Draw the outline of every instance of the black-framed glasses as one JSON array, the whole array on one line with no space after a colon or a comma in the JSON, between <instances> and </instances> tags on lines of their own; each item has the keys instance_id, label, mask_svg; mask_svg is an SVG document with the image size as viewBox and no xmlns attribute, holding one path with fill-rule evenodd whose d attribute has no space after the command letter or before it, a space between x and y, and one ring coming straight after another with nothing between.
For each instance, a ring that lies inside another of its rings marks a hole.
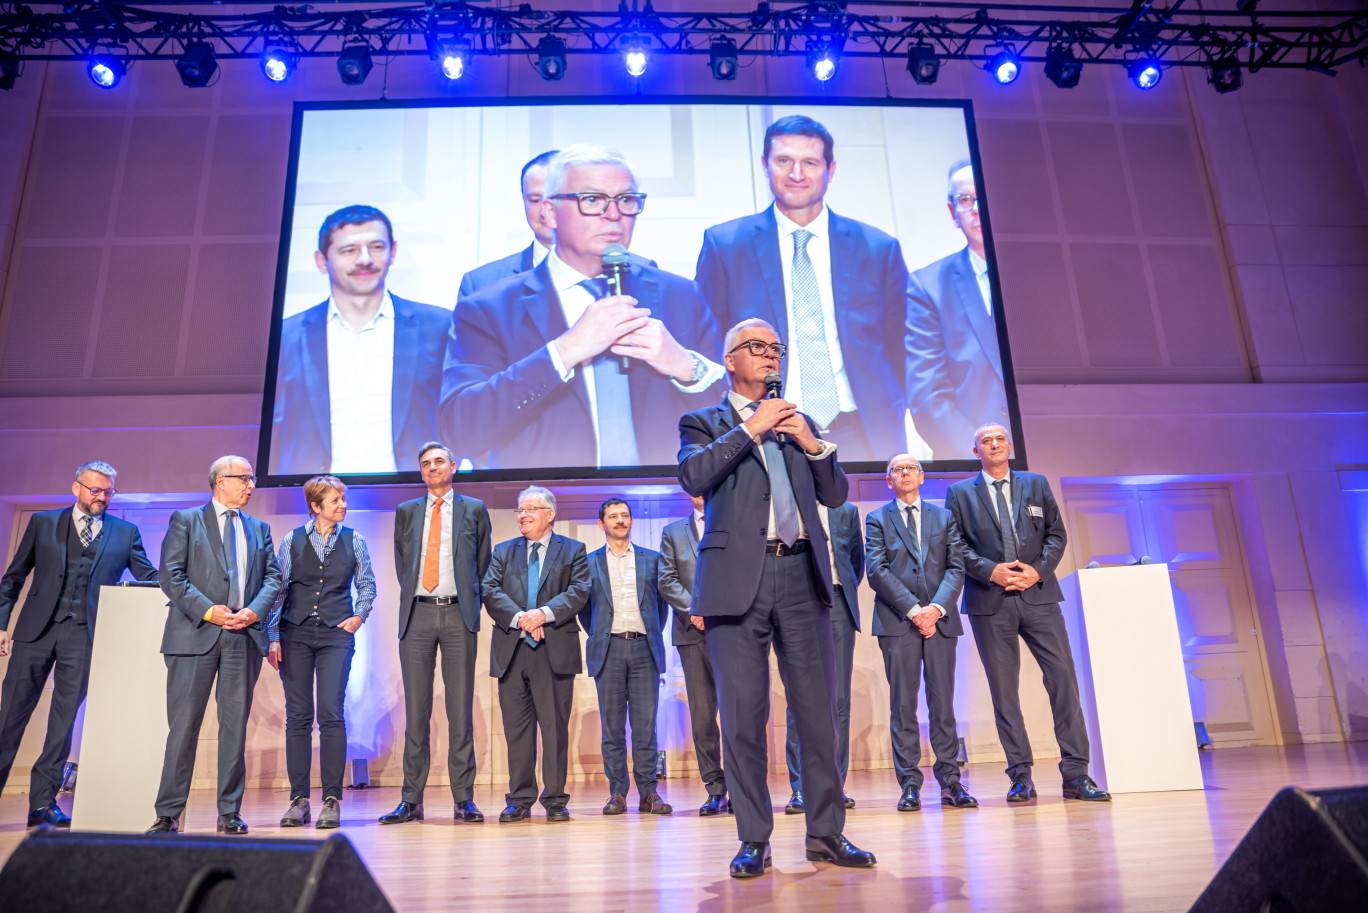
<instances>
[{"instance_id":1,"label":"black-framed glasses","mask_svg":"<svg viewBox=\"0 0 1368 913\"><path fill-rule=\"evenodd\" d=\"M732 354L744 347L754 356L762 356L768 352L781 359L785 358L788 346L777 342L771 343L756 339L743 341L727 353Z\"/></svg>"},{"instance_id":2,"label":"black-framed glasses","mask_svg":"<svg viewBox=\"0 0 1368 913\"><path fill-rule=\"evenodd\" d=\"M956 211L961 212L978 211L978 198L973 194L964 193L950 196L950 201Z\"/></svg>"},{"instance_id":3,"label":"black-framed glasses","mask_svg":"<svg viewBox=\"0 0 1368 913\"><path fill-rule=\"evenodd\" d=\"M106 495L112 498L117 493L117 489L113 487L107 488L103 488L91 487L77 481L77 484L84 488L90 493L92 497L98 497L102 495Z\"/></svg>"},{"instance_id":4,"label":"black-framed glasses","mask_svg":"<svg viewBox=\"0 0 1368 913\"><path fill-rule=\"evenodd\" d=\"M638 192L625 193L613 196L604 193L590 192L554 194L548 199L559 200L576 199L580 214L587 216L603 216L607 211L610 203L615 203L621 216L636 216L643 212L647 194Z\"/></svg>"},{"instance_id":5,"label":"black-framed glasses","mask_svg":"<svg viewBox=\"0 0 1368 913\"><path fill-rule=\"evenodd\" d=\"M249 484L255 486L257 481L257 476L253 474L225 474L220 476L220 478L228 478L241 480L245 484Z\"/></svg>"}]
</instances>

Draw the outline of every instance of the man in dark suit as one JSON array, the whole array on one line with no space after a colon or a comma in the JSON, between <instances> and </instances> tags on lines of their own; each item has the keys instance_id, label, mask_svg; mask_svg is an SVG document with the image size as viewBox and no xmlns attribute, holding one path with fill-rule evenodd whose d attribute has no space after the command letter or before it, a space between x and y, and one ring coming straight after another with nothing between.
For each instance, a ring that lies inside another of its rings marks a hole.
<instances>
[{"instance_id":1,"label":"man in dark suit","mask_svg":"<svg viewBox=\"0 0 1368 913\"><path fill-rule=\"evenodd\" d=\"M442 442L428 441L419 448L419 468L428 491L424 497L401 503L396 512L394 535L395 566L400 585L399 616L399 652L405 711L404 779L399 806L378 820L386 825L424 819L423 796L429 770L434 676L440 651L449 744L447 765L456 821L483 823L483 815L472 800L476 770L473 737L473 695L483 576L490 562L490 520L484 502L453 491L453 455Z\"/></svg>"},{"instance_id":2,"label":"man in dark suit","mask_svg":"<svg viewBox=\"0 0 1368 913\"><path fill-rule=\"evenodd\" d=\"M459 286L458 299L463 299L500 280L534 268L544 260L554 243L552 230L544 215L541 207L548 167L557 150L551 150L537 155L523 166L520 175L520 191L527 223L534 236L533 241L523 250L482 265L465 273Z\"/></svg>"},{"instance_id":3,"label":"man in dark suit","mask_svg":"<svg viewBox=\"0 0 1368 913\"><path fill-rule=\"evenodd\" d=\"M1008 416L1004 378L976 186L970 161L957 162L950 170L947 209L967 243L964 249L913 272L909 280L906 334L907 396L917 434L931 446L935 460L967 457L964 444L972 439L974 429L985 419L1006 423Z\"/></svg>"},{"instance_id":4,"label":"man in dark suit","mask_svg":"<svg viewBox=\"0 0 1368 913\"><path fill-rule=\"evenodd\" d=\"M835 661L831 636L832 574L817 504L836 507L845 502L849 483L836 458L836 446L819 438L811 420L782 398L766 399L765 376L777 369L786 349L766 322L750 318L728 331L723 351L731 388L722 404L684 415L680 420L679 481L686 492L704 497L706 511L690 611L703 617L708 651L716 672L725 756L741 846L729 869L733 878L759 877L771 863L768 842L774 825L767 781L767 724L769 713L769 646L773 642L799 737L807 805L807 857L853 867L873 867L875 857L852 846L842 834L845 812L835 750Z\"/></svg>"},{"instance_id":5,"label":"man in dark suit","mask_svg":"<svg viewBox=\"0 0 1368 913\"><path fill-rule=\"evenodd\" d=\"M836 170L832 136L819 122L795 114L772 123L765 133L762 163L776 202L764 211L707 229L695 273L700 291L721 327L730 326L745 318L758 317L777 328L778 335L791 341L784 393L816 421L823 438L840 444L842 461L869 461L906 447L902 336L906 310L907 270L898 241L878 229L830 211L823 199Z\"/></svg>"},{"instance_id":6,"label":"man in dark suit","mask_svg":"<svg viewBox=\"0 0 1368 913\"><path fill-rule=\"evenodd\" d=\"M569 720L572 707L574 677L583 670L576 617L589 597L590 573L584 543L553 533L556 497L547 489L532 485L519 494L517 517L522 535L495 546L482 586L484 604L495 624L490 651L491 675L498 680L499 701L508 748L509 790L499 819L502 824L531 818L530 806L538 799L536 776L537 736L541 738L543 788L540 797L549 822L569 821L567 784Z\"/></svg>"},{"instance_id":7,"label":"man in dark suit","mask_svg":"<svg viewBox=\"0 0 1368 913\"><path fill-rule=\"evenodd\" d=\"M532 467L553 453L558 467L666 465L672 460L673 418L698 402L696 395L712 388L722 371L709 359L720 345L717 327L690 280L632 261L623 295L607 295L601 256L610 243L629 247L636 219L646 204L629 164L614 150L596 146L574 146L558 152L549 169L542 209L555 234L555 248L539 267L494 284L459 302L453 315L440 398L441 426L469 443L472 450L490 450L489 468Z\"/></svg>"},{"instance_id":8,"label":"man in dark suit","mask_svg":"<svg viewBox=\"0 0 1368 913\"><path fill-rule=\"evenodd\" d=\"M685 687L696 759L708 797L699 810L700 817L717 816L729 810L726 783L722 765L717 695L714 672L704 639L702 616L690 614L691 594L704 517L704 499L692 494L693 512L691 516L666 525L662 532L659 587L661 595L673 610L672 642L679 653L685 680Z\"/></svg>"},{"instance_id":9,"label":"man in dark suit","mask_svg":"<svg viewBox=\"0 0 1368 913\"><path fill-rule=\"evenodd\" d=\"M315 259L318 269L329 276L330 299L282 322L273 414L271 472L286 475L395 473L410 460L420 444L433 436L449 310L400 298L386 290L386 278L398 252L386 214L371 206L349 206L330 215L321 226Z\"/></svg>"},{"instance_id":10,"label":"man in dark suit","mask_svg":"<svg viewBox=\"0 0 1368 913\"><path fill-rule=\"evenodd\" d=\"M833 604L830 612L836 672L836 718L837 762L843 788L849 765L849 719L855 640L860 628L858 586L863 577L865 554L858 507L848 502L834 509L818 504L818 511L823 524L829 559L835 572L833 579ZM801 748L792 706L786 708L786 762L792 794L785 808L785 814L802 814L806 812L801 780ZM855 808L855 801L842 791L844 808Z\"/></svg>"},{"instance_id":11,"label":"man in dark suit","mask_svg":"<svg viewBox=\"0 0 1368 913\"><path fill-rule=\"evenodd\" d=\"M216 692L218 725L218 831L234 836L248 833L239 812L246 782L245 757L246 731L256 682L268 648L267 617L282 583L268 524L242 512L254 491L256 478L249 460L229 454L213 462L209 476L213 498L205 507L174 511L162 547L159 582L170 603L161 649L167 666L167 709L169 728L154 823L147 833L175 832L188 797L203 715L211 692Z\"/></svg>"},{"instance_id":12,"label":"man in dark suit","mask_svg":"<svg viewBox=\"0 0 1368 913\"><path fill-rule=\"evenodd\" d=\"M136 526L106 513L115 491L116 470L105 462L82 463L71 486L76 505L33 514L0 584L0 657L13 650L0 691L0 793L4 789L28 722L39 701L49 672L55 671L44 747L30 774L28 826L70 827L70 819L56 802L70 750L76 713L86 694L100 588L117 584L126 569L140 580L155 580L156 570L149 561ZM8 631L19 592L32 571L32 586L11 635Z\"/></svg>"},{"instance_id":13,"label":"man in dark suit","mask_svg":"<svg viewBox=\"0 0 1368 913\"><path fill-rule=\"evenodd\" d=\"M957 606L964 580L962 548L953 515L946 509L922 501L919 492L924 476L918 461L906 453L894 456L888 463L886 481L896 498L866 517L866 537L869 582L876 595L873 630L879 642L890 687L891 733L895 770L902 793L896 808L903 812L919 811L922 781L918 693L924 667L935 775L941 787L941 805L957 808L977 808L977 802L961 785L953 702L957 638L964 633Z\"/></svg>"},{"instance_id":14,"label":"man in dark suit","mask_svg":"<svg viewBox=\"0 0 1368 913\"><path fill-rule=\"evenodd\" d=\"M961 535L966 576L963 612L968 615L989 685L999 737L1006 755L1012 785L1006 798L1009 803L1027 803L1037 795L1032 778L1033 758L1019 702L1019 637L1024 640L1041 669L1052 712L1066 799L1110 801L1109 794L1099 789L1088 774L1089 744L1068 637L1059 603L1063 598L1055 574L1068 540L1059 510L1046 478L1035 473L1010 471L1011 442L1004 426L989 422L976 430L974 449L983 471L951 485L945 499Z\"/></svg>"},{"instance_id":15,"label":"man in dark suit","mask_svg":"<svg viewBox=\"0 0 1368 913\"><path fill-rule=\"evenodd\" d=\"M625 814L628 779L625 730L630 716L632 735L632 776L637 785L640 812L661 815L670 814L673 808L660 797L655 786L657 710L660 678L666 669L663 630L669 608L659 594L660 553L631 544L632 515L627 502L611 497L600 506L598 523L606 538L606 545L589 555L591 586L587 608L579 618L588 635L585 650L588 673L595 681L599 703L605 773L610 785L610 797L602 812L606 815Z\"/></svg>"}]
</instances>

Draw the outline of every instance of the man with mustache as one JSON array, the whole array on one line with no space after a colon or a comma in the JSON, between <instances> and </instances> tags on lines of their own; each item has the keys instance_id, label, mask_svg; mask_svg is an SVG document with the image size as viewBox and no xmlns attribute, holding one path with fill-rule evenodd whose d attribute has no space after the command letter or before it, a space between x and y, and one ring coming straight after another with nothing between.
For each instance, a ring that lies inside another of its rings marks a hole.
<instances>
[{"instance_id":1,"label":"man with mustache","mask_svg":"<svg viewBox=\"0 0 1368 913\"><path fill-rule=\"evenodd\" d=\"M449 313L445 309L404 299L386 289L387 275L398 253L389 217L374 207L354 204L334 212L323 223L314 257L318 269L329 277L329 299L283 322L275 391L270 471L284 475L395 473L432 436Z\"/></svg>"}]
</instances>

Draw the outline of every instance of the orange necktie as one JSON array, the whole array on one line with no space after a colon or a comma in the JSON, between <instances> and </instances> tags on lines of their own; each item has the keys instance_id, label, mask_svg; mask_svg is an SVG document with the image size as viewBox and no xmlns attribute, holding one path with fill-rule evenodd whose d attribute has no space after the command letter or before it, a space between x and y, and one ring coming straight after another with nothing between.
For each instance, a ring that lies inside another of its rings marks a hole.
<instances>
[{"instance_id":1,"label":"orange necktie","mask_svg":"<svg viewBox=\"0 0 1368 913\"><path fill-rule=\"evenodd\" d=\"M425 551L422 584L425 589L430 592L435 589L439 581L440 546L442 521L441 514L442 498L436 498L431 515L429 532Z\"/></svg>"}]
</instances>

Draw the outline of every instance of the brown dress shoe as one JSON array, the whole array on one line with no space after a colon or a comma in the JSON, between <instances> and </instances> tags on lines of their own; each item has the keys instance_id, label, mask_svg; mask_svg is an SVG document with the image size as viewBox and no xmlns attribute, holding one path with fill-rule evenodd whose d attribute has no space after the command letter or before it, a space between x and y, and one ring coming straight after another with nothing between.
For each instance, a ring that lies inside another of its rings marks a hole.
<instances>
[{"instance_id":1,"label":"brown dress shoe","mask_svg":"<svg viewBox=\"0 0 1368 913\"><path fill-rule=\"evenodd\" d=\"M603 815L620 815L625 814L626 808L625 796L613 792L602 810Z\"/></svg>"},{"instance_id":2,"label":"brown dress shoe","mask_svg":"<svg viewBox=\"0 0 1368 913\"><path fill-rule=\"evenodd\" d=\"M653 792L640 800L639 808L639 812L660 815L668 815L672 813L672 806L668 805L657 793Z\"/></svg>"}]
</instances>

